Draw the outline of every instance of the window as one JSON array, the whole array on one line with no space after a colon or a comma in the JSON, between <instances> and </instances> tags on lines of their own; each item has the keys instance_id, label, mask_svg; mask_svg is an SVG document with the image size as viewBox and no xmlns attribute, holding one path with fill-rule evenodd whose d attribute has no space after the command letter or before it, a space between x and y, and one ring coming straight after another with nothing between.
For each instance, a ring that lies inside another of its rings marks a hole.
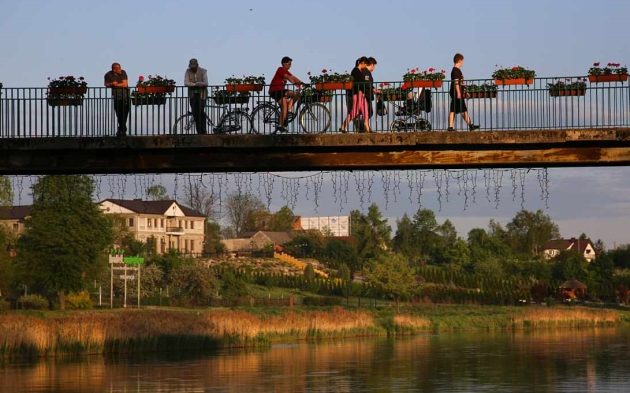
<instances>
[{"instance_id":1,"label":"window","mask_svg":"<svg viewBox=\"0 0 630 393\"><path fill-rule=\"evenodd\" d=\"M154 227L157 228L158 228L158 219L156 219L158 218L154 219Z\"/></svg>"},{"instance_id":2,"label":"window","mask_svg":"<svg viewBox=\"0 0 630 393\"><path fill-rule=\"evenodd\" d=\"M194 229L194 221L191 221L190 224L190 229Z\"/></svg>"},{"instance_id":3,"label":"window","mask_svg":"<svg viewBox=\"0 0 630 393\"><path fill-rule=\"evenodd\" d=\"M193 253L194 253L194 240L190 240L190 252Z\"/></svg>"},{"instance_id":4,"label":"window","mask_svg":"<svg viewBox=\"0 0 630 393\"><path fill-rule=\"evenodd\" d=\"M160 227L163 228L164 228L164 219L161 219L160 222Z\"/></svg>"},{"instance_id":5,"label":"window","mask_svg":"<svg viewBox=\"0 0 630 393\"><path fill-rule=\"evenodd\" d=\"M148 228L151 228L152 226L152 221L149 217L147 220L147 224Z\"/></svg>"},{"instance_id":6,"label":"window","mask_svg":"<svg viewBox=\"0 0 630 393\"><path fill-rule=\"evenodd\" d=\"M134 218L129 218L128 221L128 225L129 227L133 227L134 225Z\"/></svg>"},{"instance_id":7,"label":"window","mask_svg":"<svg viewBox=\"0 0 630 393\"><path fill-rule=\"evenodd\" d=\"M179 222L179 228L183 228L182 224L182 220L177 221Z\"/></svg>"},{"instance_id":8,"label":"window","mask_svg":"<svg viewBox=\"0 0 630 393\"><path fill-rule=\"evenodd\" d=\"M184 224L186 229L188 229L188 221L186 220L185 219Z\"/></svg>"},{"instance_id":9,"label":"window","mask_svg":"<svg viewBox=\"0 0 630 393\"><path fill-rule=\"evenodd\" d=\"M19 224L15 223L13 225L13 229L14 231L18 231L19 227Z\"/></svg>"}]
</instances>

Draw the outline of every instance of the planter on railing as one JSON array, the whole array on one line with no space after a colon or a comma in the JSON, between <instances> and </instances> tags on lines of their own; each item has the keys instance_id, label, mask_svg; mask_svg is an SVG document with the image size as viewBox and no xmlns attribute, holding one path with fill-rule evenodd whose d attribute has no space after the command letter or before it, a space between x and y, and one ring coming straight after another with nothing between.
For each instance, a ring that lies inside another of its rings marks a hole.
<instances>
[{"instance_id":1,"label":"planter on railing","mask_svg":"<svg viewBox=\"0 0 630 393\"><path fill-rule=\"evenodd\" d=\"M318 90L351 90L353 87L353 82L349 81L351 82L328 82L316 83L315 85L315 89Z\"/></svg>"},{"instance_id":2,"label":"planter on railing","mask_svg":"<svg viewBox=\"0 0 630 393\"><path fill-rule=\"evenodd\" d=\"M550 96L553 97L579 96L584 96L586 92L586 89L549 89Z\"/></svg>"},{"instance_id":3,"label":"planter on railing","mask_svg":"<svg viewBox=\"0 0 630 393\"><path fill-rule=\"evenodd\" d=\"M470 99L489 99L496 98L497 96L497 91L479 91L475 92L467 92L465 98Z\"/></svg>"},{"instance_id":4,"label":"planter on railing","mask_svg":"<svg viewBox=\"0 0 630 393\"><path fill-rule=\"evenodd\" d=\"M382 100L385 101L402 101L406 99L404 94L402 93L386 93L382 94Z\"/></svg>"},{"instance_id":5,"label":"planter on railing","mask_svg":"<svg viewBox=\"0 0 630 393\"><path fill-rule=\"evenodd\" d=\"M133 105L139 106L148 105L164 105L166 102L166 97L162 95L155 95L139 96L132 96L132 101Z\"/></svg>"},{"instance_id":6,"label":"planter on railing","mask_svg":"<svg viewBox=\"0 0 630 393\"><path fill-rule=\"evenodd\" d=\"M258 92L262 91L264 86L263 84L227 84L226 86L225 84L226 91L231 93L236 92L249 92L253 91Z\"/></svg>"},{"instance_id":7,"label":"planter on railing","mask_svg":"<svg viewBox=\"0 0 630 393\"><path fill-rule=\"evenodd\" d=\"M49 96L64 95L84 95L87 91L87 86L81 86L79 87L50 87L48 88L48 92Z\"/></svg>"},{"instance_id":8,"label":"planter on railing","mask_svg":"<svg viewBox=\"0 0 630 393\"><path fill-rule=\"evenodd\" d=\"M47 104L52 107L69 106L80 106L83 104L84 96L73 97L57 96L59 97L53 96L47 96Z\"/></svg>"},{"instance_id":9,"label":"planter on railing","mask_svg":"<svg viewBox=\"0 0 630 393\"><path fill-rule=\"evenodd\" d=\"M250 95L236 95L232 96L228 95L216 95L212 97L212 98L215 103L219 105L236 104L240 104L240 105L248 103L250 99Z\"/></svg>"},{"instance_id":10,"label":"planter on railing","mask_svg":"<svg viewBox=\"0 0 630 393\"><path fill-rule=\"evenodd\" d=\"M443 81L441 80L414 80L410 81L405 81L400 89L404 90L412 88L439 88L443 85Z\"/></svg>"},{"instance_id":11,"label":"planter on railing","mask_svg":"<svg viewBox=\"0 0 630 393\"><path fill-rule=\"evenodd\" d=\"M141 94L161 94L170 93L174 92L175 88L175 86L137 86L136 88L138 93Z\"/></svg>"},{"instance_id":12,"label":"planter on railing","mask_svg":"<svg viewBox=\"0 0 630 393\"><path fill-rule=\"evenodd\" d=\"M535 79L516 78L514 79L495 79L494 83L498 86L503 85L528 85L533 84L534 80Z\"/></svg>"},{"instance_id":13,"label":"planter on railing","mask_svg":"<svg viewBox=\"0 0 630 393\"><path fill-rule=\"evenodd\" d=\"M588 78L591 83L614 82L622 82L627 81L628 77L628 74L603 74L601 75L589 75Z\"/></svg>"}]
</instances>

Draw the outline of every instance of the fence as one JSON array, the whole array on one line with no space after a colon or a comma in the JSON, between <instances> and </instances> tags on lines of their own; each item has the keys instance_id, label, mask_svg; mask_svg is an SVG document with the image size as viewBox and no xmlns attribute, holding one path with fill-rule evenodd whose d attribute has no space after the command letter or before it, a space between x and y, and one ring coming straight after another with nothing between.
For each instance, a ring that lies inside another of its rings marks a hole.
<instances>
[{"instance_id":1,"label":"fence","mask_svg":"<svg viewBox=\"0 0 630 393\"><path fill-rule=\"evenodd\" d=\"M569 88L550 88L549 85L559 80L568 83L582 80L579 76L554 78L538 78L521 85L502 85L500 81L486 80L468 80L467 107L473 121L481 126L481 130L532 130L630 127L630 87L627 81L596 83L583 82L583 87ZM47 88L2 88L0 92L0 138L112 137L116 135L117 124L111 88L89 88L81 95L52 96ZM383 104L388 113L381 115L375 111L369 122L374 132L445 130L448 126L450 81L443 81L430 88L410 87L408 83L398 81L373 84L376 89L384 89ZM275 134L279 113L278 105L269 97L267 86L248 91L230 93L222 86L208 86L208 97L206 109L208 133L221 134ZM173 92L139 97L135 88L129 88L127 136L192 135L197 133L189 107L188 88L176 87ZM315 133L337 133L348 112L352 93L345 90L319 90L309 88L302 91L301 104L295 106L297 113L290 116L286 132L290 134ZM431 109L419 102L419 98L428 98L426 91L430 91ZM466 126L459 117L454 125L456 129L465 130ZM356 131L357 123L350 122L350 131ZM369 104L375 110L376 98Z\"/></svg>"}]
</instances>

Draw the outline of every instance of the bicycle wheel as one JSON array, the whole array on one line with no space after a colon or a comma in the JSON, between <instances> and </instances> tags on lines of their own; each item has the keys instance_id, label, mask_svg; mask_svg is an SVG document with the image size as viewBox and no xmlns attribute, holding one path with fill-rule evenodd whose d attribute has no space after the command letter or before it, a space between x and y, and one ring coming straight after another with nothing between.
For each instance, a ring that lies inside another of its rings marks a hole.
<instances>
[{"instance_id":1,"label":"bicycle wheel","mask_svg":"<svg viewBox=\"0 0 630 393\"><path fill-rule=\"evenodd\" d=\"M249 116L246 112L237 109L228 113L220 125L217 129L220 133L227 133L250 134L254 133L251 120Z\"/></svg>"},{"instance_id":2,"label":"bicycle wheel","mask_svg":"<svg viewBox=\"0 0 630 393\"><path fill-rule=\"evenodd\" d=\"M191 113L189 113L179 117L175 122L172 129L173 134L192 134L196 133L196 129L194 119Z\"/></svg>"},{"instance_id":3,"label":"bicycle wheel","mask_svg":"<svg viewBox=\"0 0 630 393\"><path fill-rule=\"evenodd\" d=\"M252 111L251 122L254 133L266 135L275 134L279 115L279 109L274 105L270 103L264 103L259 105Z\"/></svg>"},{"instance_id":4,"label":"bicycle wheel","mask_svg":"<svg viewBox=\"0 0 630 393\"><path fill-rule=\"evenodd\" d=\"M324 105L320 103L309 103L304 106L300 112L299 116L299 120L301 127L304 132L309 134L320 133L324 133L330 128L331 118L330 110Z\"/></svg>"},{"instance_id":5,"label":"bicycle wheel","mask_svg":"<svg viewBox=\"0 0 630 393\"><path fill-rule=\"evenodd\" d=\"M404 121L402 120L395 120L391 123L390 128L393 131L406 131L406 125Z\"/></svg>"}]
</instances>

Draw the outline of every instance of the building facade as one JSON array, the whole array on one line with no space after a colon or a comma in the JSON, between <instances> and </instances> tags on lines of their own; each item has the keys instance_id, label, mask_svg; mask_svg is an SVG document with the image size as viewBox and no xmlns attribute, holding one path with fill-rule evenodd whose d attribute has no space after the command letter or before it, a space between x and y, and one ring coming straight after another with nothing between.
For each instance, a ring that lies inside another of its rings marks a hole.
<instances>
[{"instance_id":1,"label":"building facade","mask_svg":"<svg viewBox=\"0 0 630 393\"><path fill-rule=\"evenodd\" d=\"M99 203L99 207L106 214L115 214L120 218L124 226L137 241L146 242L151 238L155 239L155 253L162 254L174 250L184 254L201 254L203 250L206 217L201 213L180 204L174 200L158 201L107 199Z\"/></svg>"},{"instance_id":2,"label":"building facade","mask_svg":"<svg viewBox=\"0 0 630 393\"><path fill-rule=\"evenodd\" d=\"M31 206L10 206L8 207L0 207L0 224L4 227L6 231L16 237L20 236L24 232L25 226L25 219L30 215L31 211Z\"/></svg>"},{"instance_id":3,"label":"building facade","mask_svg":"<svg viewBox=\"0 0 630 393\"><path fill-rule=\"evenodd\" d=\"M544 248L544 255L545 259L551 259L559 255L563 251L568 250L572 250L577 252L584 256L584 257L589 263L596 259L596 253L593 245L590 239L580 239L572 238L570 239L559 239L553 240L547 243Z\"/></svg>"}]
</instances>

